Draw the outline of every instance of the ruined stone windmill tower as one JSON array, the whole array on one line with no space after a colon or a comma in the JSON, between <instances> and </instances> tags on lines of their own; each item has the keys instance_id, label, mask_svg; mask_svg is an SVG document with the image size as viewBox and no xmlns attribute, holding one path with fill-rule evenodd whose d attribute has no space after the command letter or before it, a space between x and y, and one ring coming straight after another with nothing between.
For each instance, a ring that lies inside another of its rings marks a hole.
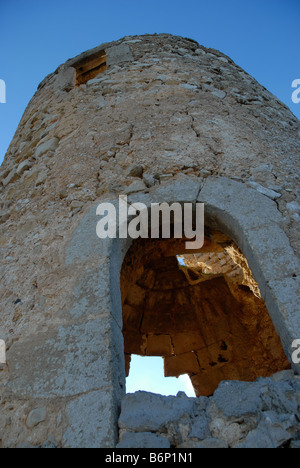
<instances>
[{"instance_id":1,"label":"ruined stone windmill tower","mask_svg":"<svg viewBox=\"0 0 300 468\"><path fill-rule=\"evenodd\" d=\"M0 371L1 386L0 437L3 446L88 446L113 447L117 442L120 404L125 392L125 374L129 372L131 354L164 356L166 375L189 374L197 395L211 396L222 380L253 381L290 367L297 373L300 368L291 360L293 340L300 339L299 278L299 157L300 124L289 109L222 53L200 46L192 40L163 34L125 38L117 42L104 44L68 61L42 82L27 108L1 167L0 178L1 209L0 214L1 231L0 338L5 344ZM96 206L103 201L116 202L120 194L127 194L129 202L205 202L205 246L200 252L185 252L182 242L173 240L99 240L96 235ZM184 266L178 264L177 255L182 255Z\"/></svg>"}]
</instances>

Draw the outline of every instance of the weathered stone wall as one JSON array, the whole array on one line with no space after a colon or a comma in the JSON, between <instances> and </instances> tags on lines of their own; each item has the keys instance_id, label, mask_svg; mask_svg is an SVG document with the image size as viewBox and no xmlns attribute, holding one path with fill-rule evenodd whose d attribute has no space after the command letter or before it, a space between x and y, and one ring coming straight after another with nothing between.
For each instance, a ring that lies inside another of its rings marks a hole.
<instances>
[{"instance_id":1,"label":"weathered stone wall","mask_svg":"<svg viewBox=\"0 0 300 468\"><path fill-rule=\"evenodd\" d=\"M120 439L117 447L122 448L233 448L300 448L299 418L300 414L300 381L298 376L294 376L293 371L284 371L273 375L271 378L261 378L252 383L232 381L223 381L212 397L188 398L182 391L175 396L163 396L146 392L139 392L126 395L122 402L122 411L119 419Z\"/></svg>"},{"instance_id":2,"label":"weathered stone wall","mask_svg":"<svg viewBox=\"0 0 300 468\"><path fill-rule=\"evenodd\" d=\"M285 106L222 53L200 46L192 40L166 35L151 35L127 38L100 46L68 61L43 81L26 109L0 170L0 238L1 260L0 283L0 339L5 340L7 363L0 366L0 436L3 446L33 445L88 446L114 446L117 439L117 420L120 401L125 391L122 320L118 295L120 269L111 265L116 248L96 238L96 206L103 200L115 200L119 194L147 196L159 187L158 201L166 201L163 187L174 187L185 176L186 193L195 193L192 201L196 201L202 187L201 200L209 205L211 225L219 217L219 228L231 234L231 217L225 217L227 205L238 214L260 194L262 202L252 206L251 219L238 225L234 239L245 254L250 264L258 264L254 275L261 288L268 310L274 310L275 326L281 336L287 356L291 336L299 330L299 269L296 259L299 254L299 122ZM261 247L256 244L256 219L261 209L260 227ZM122 246L118 261L122 262L128 247ZM288 333L284 326L283 314L289 322ZM269 266L263 274L265 257ZM175 194L173 200L185 201ZM246 241L242 236L248 228ZM220 206L215 213L214 204Z\"/></svg>"}]
</instances>

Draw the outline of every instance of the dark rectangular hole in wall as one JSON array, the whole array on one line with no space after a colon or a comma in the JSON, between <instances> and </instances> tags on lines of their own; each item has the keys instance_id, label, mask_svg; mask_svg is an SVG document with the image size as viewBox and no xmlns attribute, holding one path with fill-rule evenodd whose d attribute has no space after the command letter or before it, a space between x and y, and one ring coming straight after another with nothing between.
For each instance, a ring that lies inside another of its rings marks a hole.
<instances>
[{"instance_id":1,"label":"dark rectangular hole in wall","mask_svg":"<svg viewBox=\"0 0 300 468\"><path fill-rule=\"evenodd\" d=\"M86 83L90 80L95 78L99 74L104 72L107 68L107 63L106 54L104 50L95 54L90 56L83 59L75 65L76 71L76 87Z\"/></svg>"}]
</instances>

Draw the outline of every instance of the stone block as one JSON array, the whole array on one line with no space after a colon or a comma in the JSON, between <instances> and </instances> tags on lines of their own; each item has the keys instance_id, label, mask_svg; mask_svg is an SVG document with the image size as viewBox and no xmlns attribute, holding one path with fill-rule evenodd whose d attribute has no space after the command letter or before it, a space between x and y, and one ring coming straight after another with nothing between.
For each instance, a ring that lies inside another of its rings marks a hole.
<instances>
[{"instance_id":1,"label":"stone block","mask_svg":"<svg viewBox=\"0 0 300 468\"><path fill-rule=\"evenodd\" d=\"M34 156L36 160L45 154L56 150L58 146L59 142L59 139L57 138L52 138L48 140L39 145L36 150Z\"/></svg>"},{"instance_id":2,"label":"stone block","mask_svg":"<svg viewBox=\"0 0 300 468\"><path fill-rule=\"evenodd\" d=\"M300 364L293 363L291 357L294 350L292 347L293 340L300 339L300 276L296 276L298 277L282 278L275 280L269 282L266 289L266 304L274 325L281 338L282 343L286 354L292 364L292 366L296 373L300 374Z\"/></svg>"},{"instance_id":3,"label":"stone block","mask_svg":"<svg viewBox=\"0 0 300 468\"><path fill-rule=\"evenodd\" d=\"M17 169L17 173L20 177L26 170L30 169L33 164L30 160L25 160L18 165Z\"/></svg>"},{"instance_id":4,"label":"stone block","mask_svg":"<svg viewBox=\"0 0 300 468\"><path fill-rule=\"evenodd\" d=\"M148 335L147 338L146 355L153 356L170 356L172 353L172 346L171 337L168 335Z\"/></svg>"},{"instance_id":5,"label":"stone block","mask_svg":"<svg viewBox=\"0 0 300 468\"><path fill-rule=\"evenodd\" d=\"M7 359L10 369L10 378L8 386L8 394L28 398L34 394L36 398L46 398L71 396L97 389L108 387L112 385L114 368L112 361L112 349L113 349L111 324L108 320L98 319L78 325L65 326L18 341L11 348L7 354Z\"/></svg>"},{"instance_id":6,"label":"stone block","mask_svg":"<svg viewBox=\"0 0 300 468\"><path fill-rule=\"evenodd\" d=\"M19 174L18 174L16 169L13 169L7 176L6 178L2 180L2 183L4 187L5 187L11 183L15 182L19 177Z\"/></svg>"},{"instance_id":7,"label":"stone block","mask_svg":"<svg viewBox=\"0 0 300 468\"><path fill-rule=\"evenodd\" d=\"M83 275L80 276L79 281L76 285L72 293L74 297L74 302L69 312L71 319L74 320L99 317L108 318L111 310L110 303L109 272L109 265L107 261L103 260L95 267L86 269Z\"/></svg>"},{"instance_id":8,"label":"stone block","mask_svg":"<svg viewBox=\"0 0 300 468\"><path fill-rule=\"evenodd\" d=\"M129 46L126 44L120 44L109 48L106 50L107 58L107 67L114 65L118 65L125 62L130 62L134 60L134 59Z\"/></svg>"},{"instance_id":9,"label":"stone block","mask_svg":"<svg viewBox=\"0 0 300 468\"><path fill-rule=\"evenodd\" d=\"M300 277L300 263L293 250L290 245L289 240L284 232L277 224L269 224L265 226L261 226L256 229L247 230L244 235L243 246L243 252L246 257L248 262L251 267L253 274L260 287L262 297L265 298L266 290L266 286L270 281L275 281L279 278L284 278L291 277L298 274Z\"/></svg>"},{"instance_id":10,"label":"stone block","mask_svg":"<svg viewBox=\"0 0 300 468\"><path fill-rule=\"evenodd\" d=\"M186 174L179 174L177 177L170 181L167 181L158 186L153 187L150 191L151 203L161 203L165 202L168 203L181 202L192 203L196 202L201 186L202 180L198 178L185 175Z\"/></svg>"},{"instance_id":11,"label":"stone block","mask_svg":"<svg viewBox=\"0 0 300 468\"><path fill-rule=\"evenodd\" d=\"M276 382L270 378L261 378L254 382L223 381L215 392L210 403L209 414L213 417L221 417L230 421L248 417L257 417L261 411L273 411L279 414L285 414L289 413L293 414L297 413L297 404L296 393L289 381L282 381Z\"/></svg>"},{"instance_id":12,"label":"stone block","mask_svg":"<svg viewBox=\"0 0 300 468\"><path fill-rule=\"evenodd\" d=\"M100 261L109 254L111 247L112 239L101 239L97 236L96 229L97 224L100 218L96 214L97 205L94 205L85 215L81 220L81 221L73 235L72 239L66 249L66 254L65 261L67 265L82 263L88 263L92 259Z\"/></svg>"},{"instance_id":13,"label":"stone block","mask_svg":"<svg viewBox=\"0 0 300 468\"><path fill-rule=\"evenodd\" d=\"M186 397L183 393L179 397L171 396L168 397L151 393L139 391L133 394L127 394L122 401L121 410L121 414L119 420L119 425L120 429L125 429L130 431L141 432L166 430L170 421L177 420L186 413L191 413L195 399Z\"/></svg>"},{"instance_id":14,"label":"stone block","mask_svg":"<svg viewBox=\"0 0 300 468\"><path fill-rule=\"evenodd\" d=\"M227 419L238 418L255 415L262 409L261 394L261 389L255 382L253 383L233 381L223 381L215 392L210 402L209 412L211 416L221 416Z\"/></svg>"},{"instance_id":15,"label":"stone block","mask_svg":"<svg viewBox=\"0 0 300 468\"><path fill-rule=\"evenodd\" d=\"M261 422L258 427L249 433L244 441L234 446L234 448L243 448L262 449L260 448L269 449L273 449L280 448L286 443L292 439L292 435L281 427L277 425L267 425Z\"/></svg>"},{"instance_id":16,"label":"stone block","mask_svg":"<svg viewBox=\"0 0 300 468\"><path fill-rule=\"evenodd\" d=\"M127 187L125 188L124 193L126 195L128 195L139 192L143 192L143 191L147 190L147 188L145 184L142 180L137 180L135 181Z\"/></svg>"},{"instance_id":17,"label":"stone block","mask_svg":"<svg viewBox=\"0 0 300 468\"><path fill-rule=\"evenodd\" d=\"M66 414L69 422L68 427L63 436L63 443L65 448L110 448L115 446L117 437L117 426L115 418L117 413L116 403L112 397L112 392L102 391L96 391L82 395L69 402L66 407Z\"/></svg>"},{"instance_id":18,"label":"stone block","mask_svg":"<svg viewBox=\"0 0 300 468\"><path fill-rule=\"evenodd\" d=\"M282 222L282 217L278 210L275 202L264 196L253 189L248 187L244 184L224 177L212 177L206 179L197 200L205 204L206 219L211 227L220 230L236 241L243 250L243 237L248 229L256 229L271 224Z\"/></svg>"},{"instance_id":19,"label":"stone block","mask_svg":"<svg viewBox=\"0 0 300 468\"><path fill-rule=\"evenodd\" d=\"M59 91L63 91L68 92L75 88L76 82L76 72L75 68L71 67L67 67L59 73L58 74L55 81L55 89Z\"/></svg>"},{"instance_id":20,"label":"stone block","mask_svg":"<svg viewBox=\"0 0 300 468\"><path fill-rule=\"evenodd\" d=\"M260 193L268 197L273 200L275 200L281 197L281 193L279 193L273 190L267 188L256 182L252 181L251 180L248 184Z\"/></svg>"},{"instance_id":21,"label":"stone block","mask_svg":"<svg viewBox=\"0 0 300 468\"><path fill-rule=\"evenodd\" d=\"M188 352L180 355L172 356L164 358L164 369L165 377L169 377L172 376L177 377L183 374L196 374L200 372L199 363L196 354L192 352Z\"/></svg>"},{"instance_id":22,"label":"stone block","mask_svg":"<svg viewBox=\"0 0 300 468\"><path fill-rule=\"evenodd\" d=\"M187 333L177 333L172 335L172 342L174 347L174 351L176 355L186 353L193 349L200 348L204 347L205 349L206 345L201 334L197 331L193 332L192 331Z\"/></svg>"}]
</instances>

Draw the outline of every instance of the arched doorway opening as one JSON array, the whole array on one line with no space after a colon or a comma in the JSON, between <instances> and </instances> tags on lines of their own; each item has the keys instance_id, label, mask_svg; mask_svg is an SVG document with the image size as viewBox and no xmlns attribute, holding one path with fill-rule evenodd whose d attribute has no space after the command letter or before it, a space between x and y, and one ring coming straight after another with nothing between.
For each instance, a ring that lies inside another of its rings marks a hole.
<instances>
[{"instance_id":1,"label":"arched doorway opening","mask_svg":"<svg viewBox=\"0 0 300 468\"><path fill-rule=\"evenodd\" d=\"M296 375L300 372L299 364L294 362L292 356L294 351L292 344L300 335L299 309L300 267L298 258L290 244L289 238L284 228L284 219L279 211L275 202L243 183L222 177L211 177L204 180L179 175L176 179L150 189L148 193L136 194L128 198L128 203L143 202L149 207L152 203L193 203L200 202L205 204L205 224L208 228L222 233L229 237L244 254L268 311L269 316L279 338L285 354ZM96 252L106 251L109 267L110 306L112 321L112 343L114 347L114 360L118 373L114 373L114 395L115 408L119 408L125 389L125 370L128 366L129 356L126 356L127 366L124 362L124 331L124 319L122 307L125 303L121 293L127 285L121 281L123 267L127 264L125 259L131 248L136 253L139 240L118 238L111 240L97 241L97 246L90 254L94 258ZM145 270L141 262L133 263L134 257L132 257L130 274L132 283ZM84 227L88 224L94 228L94 210L87 215ZM89 233L85 228L79 231L79 237L83 239L82 245L86 245L84 239ZM179 269L177 255L182 255L177 248L174 253L176 269ZM149 246L155 240L144 240ZM111 200L117 202L115 198Z\"/></svg>"},{"instance_id":2,"label":"arched doorway opening","mask_svg":"<svg viewBox=\"0 0 300 468\"><path fill-rule=\"evenodd\" d=\"M245 256L231 238L218 230L207 227L205 231L205 243L200 251L185 250L185 239L139 239L133 242L125 257L121 272L121 286L125 361L126 375L129 375L131 355L148 356L161 356L164 360L164 372L166 377L178 377L188 373L197 396L213 394L222 380L234 380L253 381L260 377L266 377L290 367L279 338L260 293L259 287L251 272Z\"/></svg>"}]
</instances>

